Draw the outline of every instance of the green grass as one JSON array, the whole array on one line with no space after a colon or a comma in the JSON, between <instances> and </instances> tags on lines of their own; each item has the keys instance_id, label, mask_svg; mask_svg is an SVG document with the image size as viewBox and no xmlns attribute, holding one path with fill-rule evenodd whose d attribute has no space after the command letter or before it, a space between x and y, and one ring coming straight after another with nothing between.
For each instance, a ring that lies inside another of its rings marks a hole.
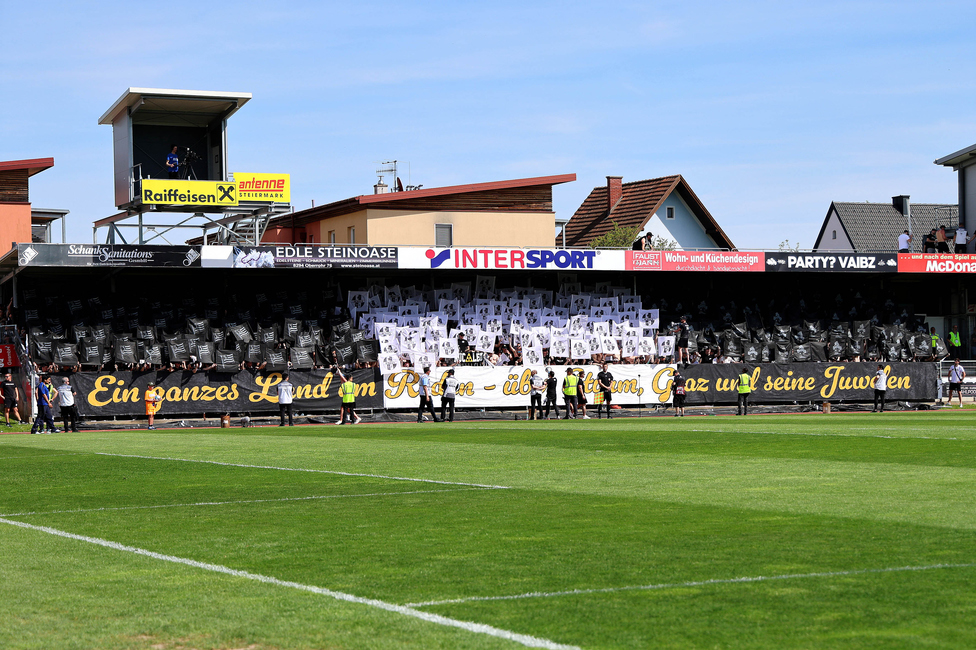
<instances>
[{"instance_id":1,"label":"green grass","mask_svg":"<svg viewBox=\"0 0 976 650\"><path fill-rule=\"evenodd\" d=\"M415 606L421 611L584 648L976 648L976 435L971 412L942 413L621 419L571 422L504 422L93 433L0 437L0 514L7 519L394 604L463 601ZM296 589L218 573L0 523L0 648L509 648L514 642ZM452 483L505 486L509 489L486 489ZM907 571L880 570L969 564Z\"/></svg>"}]
</instances>

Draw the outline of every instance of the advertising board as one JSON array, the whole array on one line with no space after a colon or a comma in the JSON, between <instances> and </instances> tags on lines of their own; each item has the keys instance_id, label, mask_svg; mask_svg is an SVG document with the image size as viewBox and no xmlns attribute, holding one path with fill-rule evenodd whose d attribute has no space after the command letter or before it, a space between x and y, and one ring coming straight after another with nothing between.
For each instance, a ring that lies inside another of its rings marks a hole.
<instances>
[{"instance_id":1,"label":"advertising board","mask_svg":"<svg viewBox=\"0 0 976 650\"><path fill-rule=\"evenodd\" d=\"M143 179L141 183L141 190L140 199L143 204L170 205L212 206L237 206L239 202L236 182L147 179Z\"/></svg>"}]
</instances>

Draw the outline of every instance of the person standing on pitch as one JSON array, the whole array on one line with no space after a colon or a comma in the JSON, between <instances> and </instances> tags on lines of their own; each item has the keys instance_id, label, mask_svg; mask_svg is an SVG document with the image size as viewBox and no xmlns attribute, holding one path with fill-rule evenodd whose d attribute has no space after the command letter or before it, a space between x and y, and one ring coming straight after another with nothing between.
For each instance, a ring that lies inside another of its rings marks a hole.
<instances>
[{"instance_id":1,"label":"person standing on pitch","mask_svg":"<svg viewBox=\"0 0 976 650\"><path fill-rule=\"evenodd\" d=\"M887 386L887 376L882 366L880 363L874 376L874 408L872 412L878 412L880 402L880 412L884 412L885 401Z\"/></svg>"},{"instance_id":2,"label":"person standing on pitch","mask_svg":"<svg viewBox=\"0 0 976 650\"><path fill-rule=\"evenodd\" d=\"M154 383L150 382L147 386L144 396L145 405L148 422L147 430L155 430L154 421L154 417L160 408L162 397L156 392Z\"/></svg>"},{"instance_id":3,"label":"person standing on pitch","mask_svg":"<svg viewBox=\"0 0 976 650\"><path fill-rule=\"evenodd\" d=\"M548 377L545 381L546 390L545 413L545 419L548 420L551 408L555 409L555 415L558 420L559 414L556 388L558 381L553 370L549 370Z\"/></svg>"},{"instance_id":4,"label":"person standing on pitch","mask_svg":"<svg viewBox=\"0 0 976 650\"><path fill-rule=\"evenodd\" d=\"M611 409L612 395L612 383L614 379L612 374L608 369L608 364L603 363L601 371L597 376L598 388L602 393L602 403L597 403L597 408L598 420L601 415L601 410L604 404L606 405L607 419L612 419Z\"/></svg>"},{"instance_id":5,"label":"person standing on pitch","mask_svg":"<svg viewBox=\"0 0 976 650\"><path fill-rule=\"evenodd\" d=\"M529 419L543 419L542 402L542 395L546 385L545 379L535 370L531 370L530 379L531 390L530 393L530 402Z\"/></svg>"},{"instance_id":6,"label":"person standing on pitch","mask_svg":"<svg viewBox=\"0 0 976 650\"><path fill-rule=\"evenodd\" d=\"M453 368L447 371L447 375L443 381L441 386L442 390L441 421L448 421L453 422L455 408L456 392L459 382L454 376L455 372Z\"/></svg>"},{"instance_id":7,"label":"person standing on pitch","mask_svg":"<svg viewBox=\"0 0 976 650\"><path fill-rule=\"evenodd\" d=\"M751 378L747 367L743 369L738 378L738 394L737 415L747 416L747 406L748 398L752 390L751 385Z\"/></svg>"},{"instance_id":8,"label":"person standing on pitch","mask_svg":"<svg viewBox=\"0 0 976 650\"><path fill-rule=\"evenodd\" d=\"M563 419L570 419L571 412L573 419L577 418L577 388L579 379L573 372L572 368L567 368L567 375L564 380L562 386L566 411L566 414Z\"/></svg>"},{"instance_id":9,"label":"person standing on pitch","mask_svg":"<svg viewBox=\"0 0 976 650\"><path fill-rule=\"evenodd\" d=\"M73 386L70 385L70 379L65 377L61 385L57 389L59 400L59 404L64 425L63 430L66 431L78 432L77 424L78 422L78 410L76 404L76 392Z\"/></svg>"},{"instance_id":10,"label":"person standing on pitch","mask_svg":"<svg viewBox=\"0 0 976 650\"><path fill-rule=\"evenodd\" d=\"M583 370L582 369L577 372L578 381L577 400L577 405L578 411L582 413L583 419L590 419L587 413L587 400L585 392L585 379Z\"/></svg>"},{"instance_id":11,"label":"person standing on pitch","mask_svg":"<svg viewBox=\"0 0 976 650\"><path fill-rule=\"evenodd\" d=\"M37 387L38 410L38 414L32 426L31 433L33 434L45 432L45 424L48 428L47 433L58 433L53 420L53 394L55 391L51 383L51 376L46 376Z\"/></svg>"},{"instance_id":12,"label":"person standing on pitch","mask_svg":"<svg viewBox=\"0 0 976 650\"><path fill-rule=\"evenodd\" d=\"M675 410L674 417L684 417L684 405L686 393L685 380L679 371L675 370L672 382L673 404Z\"/></svg>"},{"instance_id":13,"label":"person standing on pitch","mask_svg":"<svg viewBox=\"0 0 976 650\"><path fill-rule=\"evenodd\" d=\"M433 404L432 395L432 379L430 375L430 367L423 367L423 373L420 378L420 400L417 418L417 422L422 423L424 416L424 407L428 409L432 419L435 423L439 421L436 415Z\"/></svg>"},{"instance_id":14,"label":"person standing on pitch","mask_svg":"<svg viewBox=\"0 0 976 650\"><path fill-rule=\"evenodd\" d=\"M956 358L953 365L950 368L948 376L949 388L948 402L951 407L952 392L955 391L958 397L959 407L962 408L961 391L961 386L966 374L960 363L960 359Z\"/></svg>"},{"instance_id":15,"label":"person standing on pitch","mask_svg":"<svg viewBox=\"0 0 976 650\"><path fill-rule=\"evenodd\" d=\"M6 425L10 427L10 415L12 410L16 423L24 423L21 418L18 408L19 396L19 388L12 378L12 373L7 372L4 377L3 381L0 385L4 402L4 412L6 420Z\"/></svg>"},{"instance_id":16,"label":"person standing on pitch","mask_svg":"<svg viewBox=\"0 0 976 650\"><path fill-rule=\"evenodd\" d=\"M293 413L292 408L293 402L294 388L289 379L289 374L285 373L282 377L281 381L277 386L280 422L278 426L285 427L285 414L287 413L289 426L294 426L293 421Z\"/></svg>"},{"instance_id":17,"label":"person standing on pitch","mask_svg":"<svg viewBox=\"0 0 976 650\"><path fill-rule=\"evenodd\" d=\"M347 421L351 424L359 424L361 419L355 412L356 405L355 401L356 391L356 386L350 377L345 377L340 371L339 375L341 382L339 389L339 394L341 399L340 416L338 424L343 424Z\"/></svg>"}]
</instances>

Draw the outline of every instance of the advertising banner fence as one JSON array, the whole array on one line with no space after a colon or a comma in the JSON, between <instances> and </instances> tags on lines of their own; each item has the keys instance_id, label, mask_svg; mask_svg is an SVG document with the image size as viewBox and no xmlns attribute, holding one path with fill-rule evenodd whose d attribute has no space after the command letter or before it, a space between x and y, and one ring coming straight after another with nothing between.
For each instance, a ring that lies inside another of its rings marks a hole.
<instances>
[{"instance_id":1,"label":"advertising banner fence","mask_svg":"<svg viewBox=\"0 0 976 650\"><path fill-rule=\"evenodd\" d=\"M234 247L229 258L225 258L226 263L217 263L208 250L207 266L231 266L235 268L334 268L393 269L398 268L397 247L321 245L281 245L277 246ZM207 247L213 249L228 247Z\"/></svg>"},{"instance_id":2,"label":"advertising banner fence","mask_svg":"<svg viewBox=\"0 0 976 650\"><path fill-rule=\"evenodd\" d=\"M180 245L167 246L157 245L72 244L18 244L18 259L20 266L77 267L131 267L136 268L155 267L200 267L201 256L199 247Z\"/></svg>"},{"instance_id":3,"label":"advertising banner fence","mask_svg":"<svg viewBox=\"0 0 976 650\"><path fill-rule=\"evenodd\" d=\"M828 401L869 402L874 400L874 377L877 370L877 363L800 363L796 364L764 364L757 366L749 366L753 393L749 397L751 403L817 402ZM738 377L745 365L741 364L695 364L682 371L686 379L686 405L735 404L738 396ZM888 376L886 400L920 401L937 399L939 368L933 363L892 363L883 365Z\"/></svg>"},{"instance_id":4,"label":"advertising banner fence","mask_svg":"<svg viewBox=\"0 0 976 650\"><path fill-rule=\"evenodd\" d=\"M234 373L195 373L178 371L173 373L155 372L144 373L122 372L103 373L83 372L71 374L71 381L78 394L77 403L82 414L89 417L112 416L140 416L145 413L144 400L148 382L155 382L155 390L163 399L158 416L162 418L179 415L238 413L254 414L278 411L277 387L283 374L275 372L257 374L245 371ZM294 412L339 410L341 400L338 395L339 378L327 370L291 371L289 380L294 386ZM378 409L383 407L381 376L376 369L354 370L352 377L357 386L357 408ZM60 385L60 379L55 377L54 386Z\"/></svg>"},{"instance_id":5,"label":"advertising banner fence","mask_svg":"<svg viewBox=\"0 0 976 650\"><path fill-rule=\"evenodd\" d=\"M456 270L461 269L516 270L624 270L624 251L616 250L525 248L471 248L465 247L447 248L399 247L399 268Z\"/></svg>"},{"instance_id":6,"label":"advertising banner fence","mask_svg":"<svg viewBox=\"0 0 976 650\"><path fill-rule=\"evenodd\" d=\"M976 273L976 254L945 254L931 253L927 254L919 253L903 253L898 255L898 272L903 273L948 273L969 274Z\"/></svg>"},{"instance_id":7,"label":"advertising banner fence","mask_svg":"<svg viewBox=\"0 0 976 650\"><path fill-rule=\"evenodd\" d=\"M898 255L893 253L857 254L831 253L765 253L766 271L848 272L894 273L899 271Z\"/></svg>"},{"instance_id":8,"label":"advertising banner fence","mask_svg":"<svg viewBox=\"0 0 976 650\"><path fill-rule=\"evenodd\" d=\"M724 272L764 272L764 254L760 252L745 252L731 251L709 252L679 251L626 251L626 270L645 271L701 271Z\"/></svg>"},{"instance_id":9,"label":"advertising banner fence","mask_svg":"<svg viewBox=\"0 0 976 650\"><path fill-rule=\"evenodd\" d=\"M485 367L459 366L454 369L458 385L455 408L507 408L528 406L530 402L530 376L533 368L545 378L549 376L544 367L504 366ZM612 385L613 403L623 405L657 405L671 403L670 386L674 365L621 365L609 366L614 378ZM406 369L385 377L383 395L386 407L390 409L417 409L419 402L420 389L418 372ZM562 384L567 368L584 371L583 389L589 403L593 404L593 395L597 388L597 377L601 367L594 365L577 366L551 366L557 380L557 402L563 408ZM442 392L440 387L448 368L439 367L431 369L434 397L439 398ZM440 400L435 398L435 404L440 405Z\"/></svg>"}]
</instances>

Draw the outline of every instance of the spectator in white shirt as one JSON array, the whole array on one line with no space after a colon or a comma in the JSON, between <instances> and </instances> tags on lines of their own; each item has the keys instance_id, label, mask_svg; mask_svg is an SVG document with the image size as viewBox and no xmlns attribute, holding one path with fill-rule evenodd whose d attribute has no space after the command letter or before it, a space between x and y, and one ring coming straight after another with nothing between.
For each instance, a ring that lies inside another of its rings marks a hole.
<instances>
[{"instance_id":1,"label":"spectator in white shirt","mask_svg":"<svg viewBox=\"0 0 976 650\"><path fill-rule=\"evenodd\" d=\"M972 239L968 234L964 224L960 223L958 228L956 230L954 240L954 253L959 254L966 252L966 246Z\"/></svg>"},{"instance_id":2,"label":"spectator in white shirt","mask_svg":"<svg viewBox=\"0 0 976 650\"><path fill-rule=\"evenodd\" d=\"M910 242L913 240L907 229L903 233L898 236L898 252L903 253L910 253Z\"/></svg>"},{"instance_id":3,"label":"spectator in white shirt","mask_svg":"<svg viewBox=\"0 0 976 650\"><path fill-rule=\"evenodd\" d=\"M960 361L957 357L950 368L948 376L949 389L948 401L950 405L953 392L956 392L958 399L960 408L962 407L961 394L961 385L966 375L965 371L961 365Z\"/></svg>"}]
</instances>

